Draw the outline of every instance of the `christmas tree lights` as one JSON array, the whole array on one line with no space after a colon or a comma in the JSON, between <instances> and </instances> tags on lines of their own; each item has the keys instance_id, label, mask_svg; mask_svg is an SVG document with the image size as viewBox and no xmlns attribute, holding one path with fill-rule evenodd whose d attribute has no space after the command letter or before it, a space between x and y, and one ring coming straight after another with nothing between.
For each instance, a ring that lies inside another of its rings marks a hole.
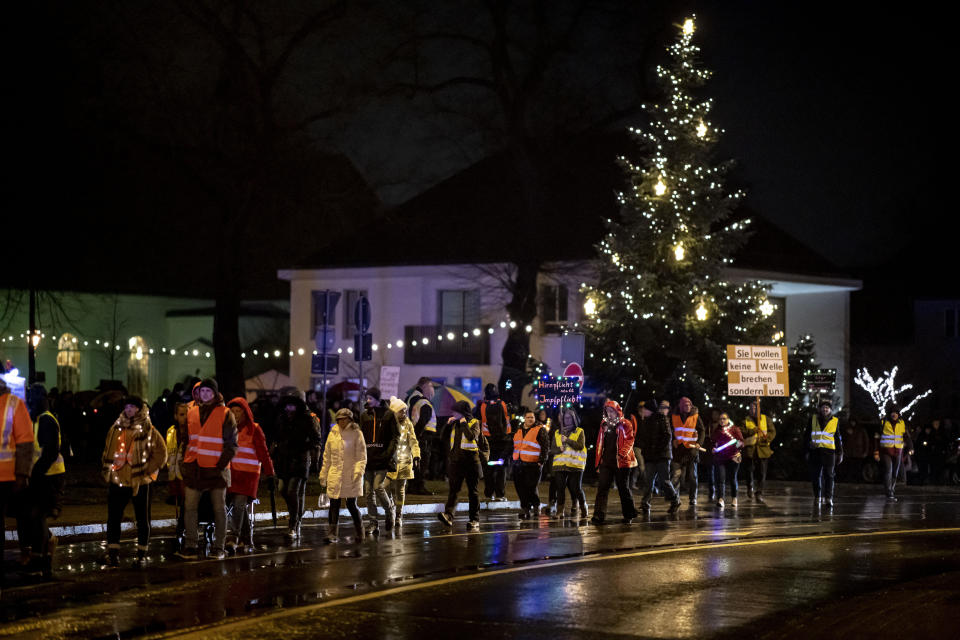
<instances>
[{"instance_id":1,"label":"christmas tree lights","mask_svg":"<svg viewBox=\"0 0 960 640\"><path fill-rule=\"evenodd\" d=\"M722 130L709 120L713 101L698 94L711 74L697 63L699 49L693 42L695 18L688 18L681 23L676 41L668 48L669 63L656 68L662 98L655 104L644 105L649 120L645 126L630 129L642 152L636 158L619 158L626 176L626 186L617 196L622 215L607 222L607 233L597 247L599 262L597 285L583 286L587 319L585 325L590 341L588 368L601 387L615 394L629 388L631 382L648 381L659 389L678 385L688 394L717 399L725 383L723 355L726 343L754 344L767 343L779 332L772 319L774 307L768 300L765 287L756 282L735 283L724 280L723 269L746 240L749 220L729 219L744 193L726 190L724 182L732 162L715 163L711 157Z\"/></svg>"}]
</instances>

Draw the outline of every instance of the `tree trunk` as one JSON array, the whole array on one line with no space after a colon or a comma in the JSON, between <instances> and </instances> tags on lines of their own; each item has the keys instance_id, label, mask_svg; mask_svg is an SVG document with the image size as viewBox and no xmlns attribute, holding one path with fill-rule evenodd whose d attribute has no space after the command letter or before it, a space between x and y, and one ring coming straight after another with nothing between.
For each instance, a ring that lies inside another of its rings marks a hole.
<instances>
[{"instance_id":1,"label":"tree trunk","mask_svg":"<svg viewBox=\"0 0 960 640\"><path fill-rule=\"evenodd\" d=\"M226 400L239 396L243 397L245 394L239 330L240 300L239 290L230 286L229 290L222 290L218 292L215 303L213 335L214 350L216 358L216 377L220 391Z\"/></svg>"},{"instance_id":2,"label":"tree trunk","mask_svg":"<svg viewBox=\"0 0 960 640\"><path fill-rule=\"evenodd\" d=\"M511 299L507 306L511 320L516 321L516 327L510 330L502 351L502 368L498 387L504 400L516 407L522 405L522 390L530 381L527 369L530 352L530 334L524 328L533 322L537 314L536 304L537 278L540 267L539 262L526 262L517 264L516 280Z\"/></svg>"},{"instance_id":3,"label":"tree trunk","mask_svg":"<svg viewBox=\"0 0 960 640\"><path fill-rule=\"evenodd\" d=\"M36 382L36 370L35 353L34 338L36 331L36 297L37 293L35 287L31 284L29 290L29 329L27 338L28 346L28 377L27 381L28 385Z\"/></svg>"}]
</instances>

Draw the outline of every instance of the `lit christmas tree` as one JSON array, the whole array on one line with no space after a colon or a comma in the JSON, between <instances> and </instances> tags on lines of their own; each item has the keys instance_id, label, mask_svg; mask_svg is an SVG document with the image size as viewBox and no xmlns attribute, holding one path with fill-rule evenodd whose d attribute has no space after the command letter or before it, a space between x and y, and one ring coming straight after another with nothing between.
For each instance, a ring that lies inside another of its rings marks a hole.
<instances>
[{"instance_id":1,"label":"lit christmas tree","mask_svg":"<svg viewBox=\"0 0 960 640\"><path fill-rule=\"evenodd\" d=\"M693 44L694 19L686 19L670 51L670 64L656 68L664 100L658 104L644 106L650 118L647 127L632 130L644 156L638 165L620 158L628 176L628 189L620 195L621 219L607 221L608 234L598 247L600 258L597 285L585 288L590 341L587 360L590 378L613 397L625 396L632 381L643 396L666 394L671 399L684 394L699 402L723 404L726 389L725 344L772 344L783 340L772 320L774 308L760 282L732 283L723 278L723 268L731 262L733 253L745 243L750 220L731 220L731 215L743 195L741 191L725 192L724 179L733 162L713 162L713 151L722 131L710 119L712 100L697 98L695 94L711 75L697 63L698 47Z\"/></svg>"}]
</instances>

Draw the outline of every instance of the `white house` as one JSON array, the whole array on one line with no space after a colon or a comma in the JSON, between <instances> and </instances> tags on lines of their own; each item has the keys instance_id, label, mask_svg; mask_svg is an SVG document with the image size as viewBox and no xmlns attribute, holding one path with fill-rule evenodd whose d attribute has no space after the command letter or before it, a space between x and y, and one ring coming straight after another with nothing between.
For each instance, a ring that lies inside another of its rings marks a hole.
<instances>
[{"instance_id":1,"label":"white house","mask_svg":"<svg viewBox=\"0 0 960 640\"><path fill-rule=\"evenodd\" d=\"M373 360L363 363L366 385L378 385L380 366L400 366L400 394L412 387L419 377L428 376L479 394L483 383L496 381L500 374L502 349L511 320L505 311L506 294L492 273L509 265L407 265L281 270L278 277L290 283L290 351L296 354L289 360L292 383L304 389L319 389L321 376L311 373L311 357L316 350L315 337L323 316L323 292L334 291L340 296L330 320L336 331L330 351L339 355L339 371L327 380L358 379L360 364L354 360L354 308L357 297L362 294L371 302ZM858 280L737 268L728 270L730 280L758 279L770 285L770 295L777 308L788 346L805 334L815 335L818 358L823 367L838 369L837 389L842 398L849 398L850 374L849 295L862 286ZM571 356L564 349L574 348L564 330L576 331L584 312L578 286L589 278L589 263L569 263L540 276L538 302L539 315L530 327L532 356L547 363L552 371L562 371Z\"/></svg>"}]
</instances>

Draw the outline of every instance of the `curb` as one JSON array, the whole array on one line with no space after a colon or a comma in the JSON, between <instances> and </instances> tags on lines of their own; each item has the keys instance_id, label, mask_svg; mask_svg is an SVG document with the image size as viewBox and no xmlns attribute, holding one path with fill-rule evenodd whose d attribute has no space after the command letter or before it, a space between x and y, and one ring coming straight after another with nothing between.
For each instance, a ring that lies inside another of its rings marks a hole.
<instances>
[{"instance_id":1,"label":"curb","mask_svg":"<svg viewBox=\"0 0 960 640\"><path fill-rule=\"evenodd\" d=\"M96 534L105 534L107 528L105 523L50 527L51 533L59 539ZM445 504L441 503L425 503L419 504L404 505L403 515L416 515L440 513L444 511ZM488 511L495 511L511 509L520 509L520 501L491 502L481 501L481 510ZM306 510L303 515L303 519L327 519L329 509L317 509L315 510ZM151 528L159 529L176 527L176 519L160 519L151 521ZM272 521L272 514L268 512L255 512L253 521ZM7 530L5 534L5 541L18 541L17 530ZM121 522L121 532L135 531L135 522ZM468 511L469 505L464 502L458 502L456 512ZM285 511L277 511L277 518L285 517L289 514ZM359 508L361 516L366 516L368 510L364 507ZM340 514L349 516L349 512L343 507Z\"/></svg>"}]
</instances>

